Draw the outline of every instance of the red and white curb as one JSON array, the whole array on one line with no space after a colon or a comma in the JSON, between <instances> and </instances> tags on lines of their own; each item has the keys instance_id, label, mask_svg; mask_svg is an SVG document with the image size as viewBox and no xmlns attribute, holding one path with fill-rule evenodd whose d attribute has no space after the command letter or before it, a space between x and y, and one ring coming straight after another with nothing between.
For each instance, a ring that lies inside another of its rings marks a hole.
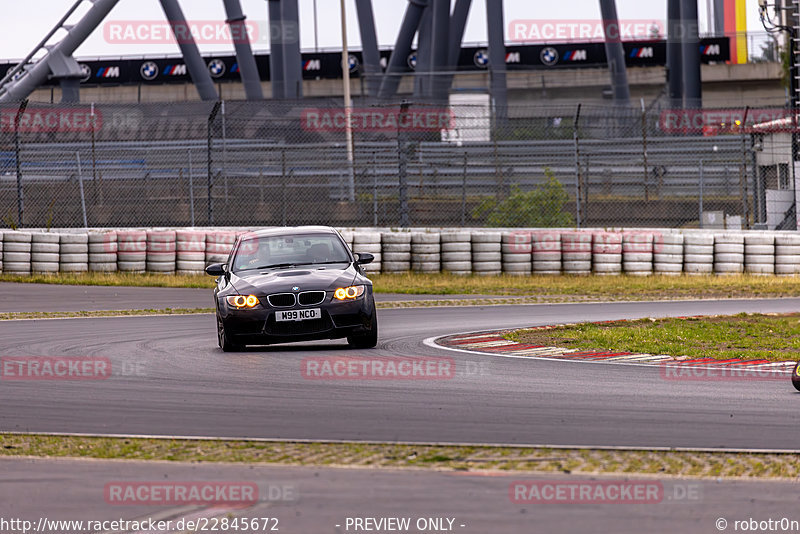
<instances>
[{"instance_id":1,"label":"red and white curb","mask_svg":"<svg viewBox=\"0 0 800 534\"><path fill-rule=\"evenodd\" d=\"M736 359L719 360L711 358L691 358L639 353L608 351L595 351L518 343L504 338L510 330L460 334L425 339L425 344L437 348L469 353L476 353L502 357L616 364L657 366L678 365L682 368L688 367L702 369L722 369L731 370L746 369L748 373L772 373L790 376L797 361L785 361L775 362L763 359L748 360ZM553 327L545 326L540 328L544 329Z\"/></svg>"}]
</instances>

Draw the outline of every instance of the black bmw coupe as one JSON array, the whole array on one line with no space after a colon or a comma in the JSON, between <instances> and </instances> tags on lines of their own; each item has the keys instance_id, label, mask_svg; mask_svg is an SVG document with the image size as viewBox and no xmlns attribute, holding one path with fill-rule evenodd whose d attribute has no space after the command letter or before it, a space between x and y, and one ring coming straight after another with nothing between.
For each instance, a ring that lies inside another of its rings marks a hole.
<instances>
[{"instance_id":1,"label":"black bmw coupe","mask_svg":"<svg viewBox=\"0 0 800 534\"><path fill-rule=\"evenodd\" d=\"M206 273L218 277L215 292L218 343L224 352L242 350L245 346L312 340L346 338L354 348L371 348L377 345L378 326L372 283L365 275L361 266L374 260L371 254L353 254L339 233L334 228L319 226L304 226L269 229L246 233L237 238L226 263L207 265Z\"/></svg>"}]
</instances>

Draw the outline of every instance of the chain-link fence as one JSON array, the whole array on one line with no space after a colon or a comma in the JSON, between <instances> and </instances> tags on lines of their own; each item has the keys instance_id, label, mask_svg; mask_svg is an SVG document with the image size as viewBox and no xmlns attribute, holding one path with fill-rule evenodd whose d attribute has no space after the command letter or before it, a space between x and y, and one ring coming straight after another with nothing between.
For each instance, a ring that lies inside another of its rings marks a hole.
<instances>
[{"instance_id":1,"label":"chain-link fence","mask_svg":"<svg viewBox=\"0 0 800 534\"><path fill-rule=\"evenodd\" d=\"M474 95L457 104L398 103L356 106L347 114L339 100L311 99L298 102L236 102L118 105L70 105L22 104L0 108L0 214L6 227L158 226L328 224L339 226L563 226L691 227L695 225L795 228L794 201L793 129L778 121L764 128L763 123L789 115L784 109L693 111L619 109L611 106L515 106L500 110L491 107L485 95Z\"/></svg>"}]
</instances>

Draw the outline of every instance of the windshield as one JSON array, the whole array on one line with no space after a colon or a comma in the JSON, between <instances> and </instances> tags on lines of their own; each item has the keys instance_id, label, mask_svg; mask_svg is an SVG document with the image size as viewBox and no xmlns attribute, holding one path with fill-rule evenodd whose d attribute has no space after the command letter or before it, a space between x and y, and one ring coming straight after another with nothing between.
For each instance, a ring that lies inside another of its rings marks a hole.
<instances>
[{"instance_id":1,"label":"windshield","mask_svg":"<svg viewBox=\"0 0 800 534\"><path fill-rule=\"evenodd\" d=\"M350 258L344 245L336 234L313 234L311 235L271 236L243 239L237 248L233 261L233 271L240 271L256 269L288 267L300 265L306 265L349 262Z\"/></svg>"}]
</instances>

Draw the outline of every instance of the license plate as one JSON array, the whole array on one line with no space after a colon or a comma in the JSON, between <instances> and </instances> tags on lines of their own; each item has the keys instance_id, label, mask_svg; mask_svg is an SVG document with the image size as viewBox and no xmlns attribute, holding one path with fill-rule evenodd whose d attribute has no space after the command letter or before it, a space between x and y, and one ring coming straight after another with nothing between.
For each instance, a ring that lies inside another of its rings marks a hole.
<instances>
[{"instance_id":1,"label":"license plate","mask_svg":"<svg viewBox=\"0 0 800 534\"><path fill-rule=\"evenodd\" d=\"M276 321L301 321L321 318L321 308L316 308L314 309L291 310L277 311L276 314Z\"/></svg>"}]
</instances>

